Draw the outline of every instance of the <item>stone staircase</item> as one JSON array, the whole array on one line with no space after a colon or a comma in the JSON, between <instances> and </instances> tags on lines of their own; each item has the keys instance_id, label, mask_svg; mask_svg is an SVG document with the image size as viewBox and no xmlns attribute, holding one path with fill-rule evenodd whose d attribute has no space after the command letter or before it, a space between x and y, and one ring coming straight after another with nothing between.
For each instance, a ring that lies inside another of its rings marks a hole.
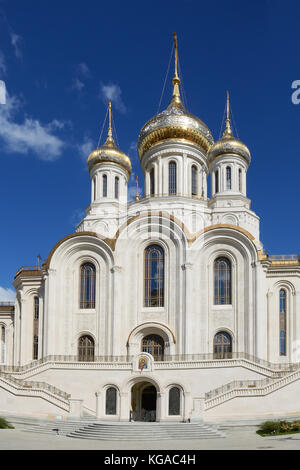
<instances>
[{"instance_id":1,"label":"stone staircase","mask_svg":"<svg viewBox=\"0 0 300 470\"><path fill-rule=\"evenodd\" d=\"M119 423L113 424L95 423L91 423L67 434L68 437L85 439L102 440L113 441L111 440L124 441L142 441L179 440L207 439L212 438L221 438L226 436L215 426L211 426L195 423Z\"/></svg>"},{"instance_id":2,"label":"stone staircase","mask_svg":"<svg viewBox=\"0 0 300 470\"><path fill-rule=\"evenodd\" d=\"M80 419L75 419L57 420L59 419L47 420L38 419L27 417L21 417L3 416L16 428L23 431L41 434L58 435L73 438L112 441L136 441L179 440L186 439L184 440L219 438L225 437L224 432L220 430L218 426L198 423L164 423L124 422L118 422L110 423L97 421L94 416L86 416Z\"/></svg>"},{"instance_id":3,"label":"stone staircase","mask_svg":"<svg viewBox=\"0 0 300 470\"><path fill-rule=\"evenodd\" d=\"M95 417L85 417L81 419L69 419L64 420L60 419L47 420L28 417L19 417L5 416L2 414L7 420L10 423L16 428L21 431L37 433L42 434L61 435L65 436L69 433L89 424L95 421Z\"/></svg>"}]
</instances>

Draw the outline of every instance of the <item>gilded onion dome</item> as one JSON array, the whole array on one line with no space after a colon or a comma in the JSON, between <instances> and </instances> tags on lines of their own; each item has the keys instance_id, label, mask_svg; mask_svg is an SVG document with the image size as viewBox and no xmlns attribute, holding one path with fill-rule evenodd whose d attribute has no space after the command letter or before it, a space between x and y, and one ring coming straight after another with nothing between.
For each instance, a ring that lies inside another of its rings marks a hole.
<instances>
[{"instance_id":1,"label":"gilded onion dome","mask_svg":"<svg viewBox=\"0 0 300 470\"><path fill-rule=\"evenodd\" d=\"M111 103L109 100L108 104L109 112L109 123L108 134L106 140L103 145L95 150L89 155L88 160L88 164L89 172L96 165L107 163L113 163L119 165L126 170L129 177L132 169L131 161L129 157L117 147L114 141L112 133L111 118Z\"/></svg>"},{"instance_id":2,"label":"gilded onion dome","mask_svg":"<svg viewBox=\"0 0 300 470\"><path fill-rule=\"evenodd\" d=\"M177 71L178 56L177 45L177 38L174 32L175 58L175 74L173 80L173 95L170 103L167 109L151 118L143 127L140 132L138 140L138 153L141 160L146 151L155 145L167 139L181 139L200 146L207 152L214 141L211 133L208 127L197 117L187 111L182 103L179 90L180 80Z\"/></svg>"},{"instance_id":3,"label":"gilded onion dome","mask_svg":"<svg viewBox=\"0 0 300 470\"><path fill-rule=\"evenodd\" d=\"M227 111L226 126L222 138L215 142L211 147L208 153L208 160L210 164L217 158L224 155L229 154L237 155L245 159L248 164L250 163L251 159L251 155L249 150L247 146L242 142L233 136L233 133L231 127L229 115L229 95L227 91Z\"/></svg>"}]
</instances>

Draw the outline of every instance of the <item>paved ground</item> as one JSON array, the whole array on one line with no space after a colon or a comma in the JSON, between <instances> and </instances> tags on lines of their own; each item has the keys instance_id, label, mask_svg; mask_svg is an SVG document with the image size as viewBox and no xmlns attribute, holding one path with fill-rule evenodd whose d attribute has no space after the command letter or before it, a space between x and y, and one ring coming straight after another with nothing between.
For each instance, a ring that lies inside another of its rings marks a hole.
<instances>
[{"instance_id":1,"label":"paved ground","mask_svg":"<svg viewBox=\"0 0 300 470\"><path fill-rule=\"evenodd\" d=\"M224 429L227 438L222 438L185 441L186 440L174 441L157 441L147 442L143 441L139 442L125 441L102 441L94 440L74 439L62 436L55 436L21 431L17 428L12 430L0 430L0 450L109 450L176 450L300 450L300 434L272 437L261 437L255 433L257 428L253 426L244 426Z\"/></svg>"}]
</instances>

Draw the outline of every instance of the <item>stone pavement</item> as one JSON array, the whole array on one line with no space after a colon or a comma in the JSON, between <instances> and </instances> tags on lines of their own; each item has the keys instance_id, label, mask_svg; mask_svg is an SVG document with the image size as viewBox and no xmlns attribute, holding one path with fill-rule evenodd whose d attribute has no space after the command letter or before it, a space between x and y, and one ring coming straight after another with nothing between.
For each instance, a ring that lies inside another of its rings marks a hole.
<instances>
[{"instance_id":1,"label":"stone pavement","mask_svg":"<svg viewBox=\"0 0 300 470\"><path fill-rule=\"evenodd\" d=\"M300 450L300 434L289 435L285 436L267 437L263 438L256 434L257 426L242 426L238 427L229 427L225 429L226 437L206 440L199 439L187 441L181 440L176 441L172 440L163 442L161 441L154 441L148 442L142 441L130 442L128 441L118 442L94 440L74 439L62 436L55 436L24 432L18 429L8 430L0 430L0 450L127 450L131 449L138 450Z\"/></svg>"}]
</instances>

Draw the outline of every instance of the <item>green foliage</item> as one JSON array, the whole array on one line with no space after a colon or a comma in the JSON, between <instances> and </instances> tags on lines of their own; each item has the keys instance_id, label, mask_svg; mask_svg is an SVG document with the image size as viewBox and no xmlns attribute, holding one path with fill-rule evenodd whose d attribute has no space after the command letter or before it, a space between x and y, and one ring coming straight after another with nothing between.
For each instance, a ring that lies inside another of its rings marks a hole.
<instances>
[{"instance_id":1,"label":"green foliage","mask_svg":"<svg viewBox=\"0 0 300 470\"><path fill-rule=\"evenodd\" d=\"M300 422L299 420L291 422L285 421L286 420L282 420L280 421L266 421L262 423L261 424L259 429L257 433L262 436L271 435L276 435L288 433L295 433L300 432Z\"/></svg>"},{"instance_id":2,"label":"green foliage","mask_svg":"<svg viewBox=\"0 0 300 470\"><path fill-rule=\"evenodd\" d=\"M6 419L0 417L0 429L14 429L14 428L9 422L8 423Z\"/></svg>"}]
</instances>

